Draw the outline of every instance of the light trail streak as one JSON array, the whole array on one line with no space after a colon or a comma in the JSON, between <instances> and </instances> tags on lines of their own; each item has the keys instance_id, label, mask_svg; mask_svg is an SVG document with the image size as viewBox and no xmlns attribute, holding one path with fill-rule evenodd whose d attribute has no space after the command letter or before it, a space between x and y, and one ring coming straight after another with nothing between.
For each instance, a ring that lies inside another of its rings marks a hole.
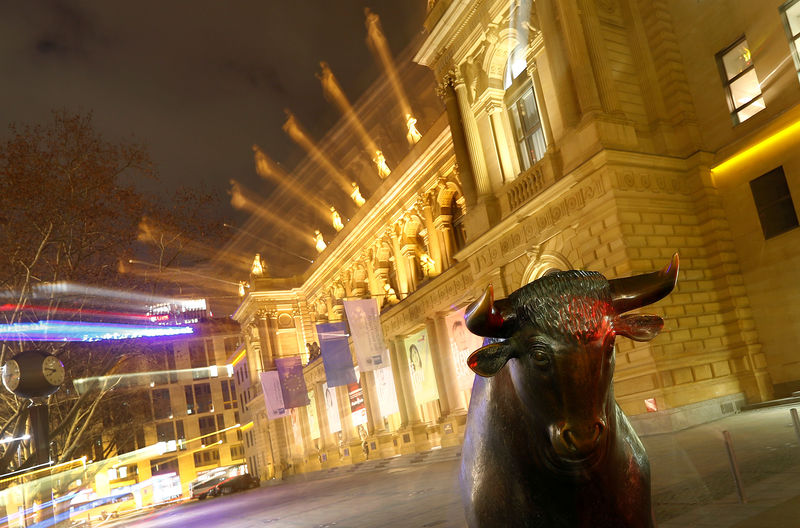
<instances>
[{"instance_id":1,"label":"light trail streak","mask_svg":"<svg viewBox=\"0 0 800 528\"><path fill-rule=\"evenodd\" d=\"M321 61L320 66L322 71L317 76L321 83L326 98L337 106L347 121L355 130L365 148L376 165L380 177L385 178L390 172L382 152L374 142L354 110L333 73L327 63Z\"/></svg>"},{"instance_id":2,"label":"light trail streak","mask_svg":"<svg viewBox=\"0 0 800 528\"><path fill-rule=\"evenodd\" d=\"M378 58L394 91L400 105L403 116L404 123L412 113L411 108L395 67L389 48L388 43L382 31L379 16L368 8L365 8L367 35L367 42L373 52Z\"/></svg>"},{"instance_id":3,"label":"light trail streak","mask_svg":"<svg viewBox=\"0 0 800 528\"><path fill-rule=\"evenodd\" d=\"M105 316L126 319L149 321L147 314L139 314L108 311L84 308L67 308L42 305L35 305L25 304L21 305L11 304L0 305L0 312L4 312L20 310L50 313L54 315L60 314L73 315Z\"/></svg>"},{"instance_id":4,"label":"light trail streak","mask_svg":"<svg viewBox=\"0 0 800 528\"><path fill-rule=\"evenodd\" d=\"M250 212L268 222L276 224L279 228L291 233L294 237L305 243L310 244L309 235L284 218L276 214L256 203L245 195L243 191L243 186L235 180L231 180L231 204L235 207Z\"/></svg>"},{"instance_id":5,"label":"light trail streak","mask_svg":"<svg viewBox=\"0 0 800 528\"><path fill-rule=\"evenodd\" d=\"M294 114L287 109L285 111L287 115L287 120L283 126L283 130L300 146L307 151L313 160L319 165L333 178L335 182L348 197L351 191L350 179L340 170L336 167L333 163L311 139L309 135L305 132Z\"/></svg>"},{"instance_id":6,"label":"light trail streak","mask_svg":"<svg viewBox=\"0 0 800 528\"><path fill-rule=\"evenodd\" d=\"M183 374L194 374L207 375L212 378L219 377L219 367L215 365L208 367L200 367L196 368L150 371L87 377L73 380L73 384L77 392L81 394L97 388L101 385L106 386L116 384L124 380L134 382L133 386L154 386L153 378L159 376L168 376L173 374L177 376ZM135 383L141 380L141 383Z\"/></svg>"},{"instance_id":7,"label":"light trail streak","mask_svg":"<svg viewBox=\"0 0 800 528\"><path fill-rule=\"evenodd\" d=\"M222 283L229 285L238 286L238 283L205 275L195 272L189 271L179 268L170 268L166 271L171 271L178 274L184 274L199 277L205 279ZM161 267L155 264L143 261L133 259L129 259L128 263L142 265L154 268L162 269Z\"/></svg>"},{"instance_id":8,"label":"light trail streak","mask_svg":"<svg viewBox=\"0 0 800 528\"><path fill-rule=\"evenodd\" d=\"M314 196L296 187L290 175L264 153L257 145L253 145L254 157L257 173L264 178L278 185L285 190L300 202L306 204L310 204L321 218L327 218L327 206Z\"/></svg>"},{"instance_id":9,"label":"light trail streak","mask_svg":"<svg viewBox=\"0 0 800 528\"><path fill-rule=\"evenodd\" d=\"M90 342L106 340L114 340L190 334L194 331L191 327L129 325L121 324L82 322L60 321L53 320L30 323L16 323L0 325L0 341L19 340L25 341L70 342Z\"/></svg>"},{"instance_id":10,"label":"light trail streak","mask_svg":"<svg viewBox=\"0 0 800 528\"><path fill-rule=\"evenodd\" d=\"M287 254L306 261L311 263L315 262L312 260L287 250L283 247L275 243L253 234L243 229L233 226L229 224L222 224L226 227L237 231L245 235L257 240L283 252Z\"/></svg>"}]
</instances>

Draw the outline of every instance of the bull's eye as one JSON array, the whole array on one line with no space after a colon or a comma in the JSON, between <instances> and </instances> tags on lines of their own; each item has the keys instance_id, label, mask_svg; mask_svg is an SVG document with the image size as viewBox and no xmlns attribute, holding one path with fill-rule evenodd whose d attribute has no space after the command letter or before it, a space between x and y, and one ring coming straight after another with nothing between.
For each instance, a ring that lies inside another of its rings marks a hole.
<instances>
[{"instance_id":1,"label":"bull's eye","mask_svg":"<svg viewBox=\"0 0 800 528\"><path fill-rule=\"evenodd\" d=\"M536 366L543 369L549 367L550 363L550 357L544 349L540 347L534 347L532 356L534 363Z\"/></svg>"}]
</instances>

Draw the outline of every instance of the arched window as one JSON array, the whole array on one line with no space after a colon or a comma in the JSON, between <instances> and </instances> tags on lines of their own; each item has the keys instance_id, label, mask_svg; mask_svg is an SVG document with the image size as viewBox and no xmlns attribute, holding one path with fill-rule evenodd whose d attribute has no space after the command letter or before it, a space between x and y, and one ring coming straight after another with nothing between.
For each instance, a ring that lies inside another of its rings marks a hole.
<instances>
[{"instance_id":1,"label":"arched window","mask_svg":"<svg viewBox=\"0 0 800 528\"><path fill-rule=\"evenodd\" d=\"M465 228L463 223L465 215L461 207L458 202L457 194L454 194L450 203L450 209L452 217L452 225L455 249L457 251L463 248L466 243Z\"/></svg>"},{"instance_id":2,"label":"arched window","mask_svg":"<svg viewBox=\"0 0 800 528\"><path fill-rule=\"evenodd\" d=\"M546 149L545 138L541 120L531 80L528 75L523 74L526 70L527 65L522 47L517 47L511 53L505 68L504 83L505 92L504 101L509 113L521 167L524 171L542 158Z\"/></svg>"}]
</instances>

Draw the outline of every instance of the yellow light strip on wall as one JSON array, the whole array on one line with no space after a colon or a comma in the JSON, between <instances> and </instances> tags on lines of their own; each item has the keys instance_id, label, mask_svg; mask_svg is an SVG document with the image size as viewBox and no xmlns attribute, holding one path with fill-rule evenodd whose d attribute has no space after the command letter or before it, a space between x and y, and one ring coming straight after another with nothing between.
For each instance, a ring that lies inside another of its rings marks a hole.
<instances>
[{"instance_id":1,"label":"yellow light strip on wall","mask_svg":"<svg viewBox=\"0 0 800 528\"><path fill-rule=\"evenodd\" d=\"M243 433L253 427L254 423L255 422L251 421L246 424L242 425L240 428Z\"/></svg>"},{"instance_id":2,"label":"yellow light strip on wall","mask_svg":"<svg viewBox=\"0 0 800 528\"><path fill-rule=\"evenodd\" d=\"M741 162L745 159L751 157L767 148L774 146L780 142L790 138L793 134L800 133L800 121L791 124L743 151L729 158L725 161L717 165L710 170L713 172L722 172L736 164Z\"/></svg>"},{"instance_id":3,"label":"yellow light strip on wall","mask_svg":"<svg viewBox=\"0 0 800 528\"><path fill-rule=\"evenodd\" d=\"M235 367L237 363L241 361L244 357L246 354L246 349L243 349L234 359L231 364L232 367Z\"/></svg>"}]
</instances>

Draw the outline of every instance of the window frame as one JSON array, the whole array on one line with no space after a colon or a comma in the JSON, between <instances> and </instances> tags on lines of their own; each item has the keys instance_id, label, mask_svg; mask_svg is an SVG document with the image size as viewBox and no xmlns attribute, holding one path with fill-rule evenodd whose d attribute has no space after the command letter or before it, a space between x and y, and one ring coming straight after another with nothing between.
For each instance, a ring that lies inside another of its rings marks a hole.
<instances>
[{"instance_id":1,"label":"window frame","mask_svg":"<svg viewBox=\"0 0 800 528\"><path fill-rule=\"evenodd\" d=\"M541 160L546 153L547 145L541 113L536 96L535 86L529 75L523 73L516 77L511 84L505 91L503 99L512 134L521 172L525 172ZM537 118L535 126L523 131L523 138L518 137L515 122L515 116L520 122L520 128L524 127L520 107L524 98L530 92L535 109ZM538 132L541 136L542 150L541 155L536 156L536 143L534 138ZM527 148L528 154L522 152L522 143ZM526 161L531 158L529 163Z\"/></svg>"},{"instance_id":2,"label":"window frame","mask_svg":"<svg viewBox=\"0 0 800 528\"><path fill-rule=\"evenodd\" d=\"M789 0L779 7L779 11L789 43L791 52L798 76L800 79L800 31L796 34L793 35L787 12L800 2L800 0Z\"/></svg>"},{"instance_id":3,"label":"window frame","mask_svg":"<svg viewBox=\"0 0 800 528\"><path fill-rule=\"evenodd\" d=\"M731 44L716 54L715 58L724 88L729 110L734 126L738 125L749 119L761 110L742 120L738 114L751 106L764 96L757 74L756 79L759 84L759 90L758 94L742 105L736 106L731 87L735 82L752 71L755 73L755 64L752 55L750 59L750 66L735 75L729 79L728 74L724 62L724 57L733 50L744 42L750 50L749 44L745 35L741 35Z\"/></svg>"},{"instance_id":4,"label":"window frame","mask_svg":"<svg viewBox=\"0 0 800 528\"><path fill-rule=\"evenodd\" d=\"M754 204L763 236L765 241L770 240L800 227L800 222L798 221L797 208L792 197L791 191L782 165L781 165L749 181L749 185ZM771 184L770 187L775 188L774 181L766 178L774 177L782 177L782 187L785 187L785 193L777 198L770 201L765 201L763 195L757 196L756 188L760 179ZM794 224L790 222L780 226L765 222L769 212L773 212L777 210L781 207L786 207L786 201L789 207L785 210L793 212Z\"/></svg>"}]
</instances>

